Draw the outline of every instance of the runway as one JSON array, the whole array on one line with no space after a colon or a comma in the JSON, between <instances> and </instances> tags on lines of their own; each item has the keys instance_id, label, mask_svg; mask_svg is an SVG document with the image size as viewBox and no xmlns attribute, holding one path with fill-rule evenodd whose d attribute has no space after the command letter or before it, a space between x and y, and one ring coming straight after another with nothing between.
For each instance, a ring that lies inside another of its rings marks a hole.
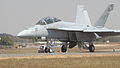
<instances>
[{"instance_id":1,"label":"runway","mask_svg":"<svg viewBox=\"0 0 120 68\"><path fill-rule=\"evenodd\" d=\"M2 59L6 58L4 59L9 58L60 58L75 57L84 57L99 56L111 56L120 55L120 44L98 44L97 43L95 52L89 52L88 50L84 50L82 49L81 51L76 47L72 49L68 49L68 52L66 53L62 53L60 52L60 48L54 48L54 53L39 53L37 52L37 48L27 48L13 49L15 48L11 49L0 49L0 59Z\"/></svg>"},{"instance_id":2,"label":"runway","mask_svg":"<svg viewBox=\"0 0 120 68\"><path fill-rule=\"evenodd\" d=\"M19 59L30 58L28 59L33 58L62 58L75 57L91 57L95 56L93 57L98 56L120 56L120 51L118 52L119 51L116 52L105 51L101 52L95 52L93 53L87 52L73 53L32 53L18 54L0 54L0 59L4 59L15 58Z\"/></svg>"}]
</instances>

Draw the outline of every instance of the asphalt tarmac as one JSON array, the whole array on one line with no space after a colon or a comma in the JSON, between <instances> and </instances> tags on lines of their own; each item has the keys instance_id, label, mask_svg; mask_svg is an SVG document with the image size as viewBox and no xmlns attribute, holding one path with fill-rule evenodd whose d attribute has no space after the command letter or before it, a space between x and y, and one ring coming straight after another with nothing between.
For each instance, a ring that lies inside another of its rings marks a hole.
<instances>
[{"instance_id":1,"label":"asphalt tarmac","mask_svg":"<svg viewBox=\"0 0 120 68\"><path fill-rule=\"evenodd\" d=\"M28 57L41 56L49 56L62 55L113 55L117 54L118 55L119 54L120 56L120 51L113 52L111 51L100 51L96 52L92 52L94 53L89 52L85 52L75 53L32 53L18 54L0 54L0 57L27 57L30 56Z\"/></svg>"},{"instance_id":2,"label":"asphalt tarmac","mask_svg":"<svg viewBox=\"0 0 120 68\"><path fill-rule=\"evenodd\" d=\"M47 57L52 56L58 56L56 57L63 56L67 56L71 57L71 55L77 56L75 55L79 56L77 55L82 56L92 56L90 55L96 56L100 56L115 55L120 55L120 44L118 43L114 43L116 44L97 44L96 49L96 51L94 52L90 52L87 50L88 51L81 50L83 51L79 51L79 50L76 46L75 50L74 48L70 50L69 49L67 53L62 53L59 51L59 47L58 49L54 49L56 50L55 53L37 53L37 49L31 48L33 49L25 49L27 48L23 49L25 48L21 49L4 49L2 50L1 48L0 57L0 58L11 57L9 58L16 57L36 57L37 56L38 57L49 56Z\"/></svg>"}]
</instances>

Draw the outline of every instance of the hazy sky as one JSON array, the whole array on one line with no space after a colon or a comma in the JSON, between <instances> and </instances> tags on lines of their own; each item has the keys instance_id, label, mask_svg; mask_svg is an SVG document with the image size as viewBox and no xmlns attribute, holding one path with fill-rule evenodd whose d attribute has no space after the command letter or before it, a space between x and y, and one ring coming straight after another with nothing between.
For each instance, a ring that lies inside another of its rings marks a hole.
<instances>
[{"instance_id":1,"label":"hazy sky","mask_svg":"<svg viewBox=\"0 0 120 68\"><path fill-rule=\"evenodd\" d=\"M84 5L86 9L87 9L93 25L97 20L108 5L108 4L113 3L115 4L115 8L111 13L107 21L106 26L107 27L115 29L120 29L120 0L0 0L0 33L7 33L15 35L17 35L17 33L32 26L38 22L41 18L48 16L56 17L61 19L65 21L75 22L76 12L76 8L78 4Z\"/></svg>"}]
</instances>

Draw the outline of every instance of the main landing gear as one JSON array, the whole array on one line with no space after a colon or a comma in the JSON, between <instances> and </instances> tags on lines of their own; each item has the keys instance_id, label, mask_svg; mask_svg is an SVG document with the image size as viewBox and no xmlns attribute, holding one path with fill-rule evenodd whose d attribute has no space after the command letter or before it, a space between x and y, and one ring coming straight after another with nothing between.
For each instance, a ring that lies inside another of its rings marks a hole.
<instances>
[{"instance_id":1,"label":"main landing gear","mask_svg":"<svg viewBox=\"0 0 120 68\"><path fill-rule=\"evenodd\" d=\"M78 48L82 49L81 48L90 50L88 51L90 52L95 52L95 45L94 47L93 43L89 43L87 44L83 43L82 45L82 43L78 43ZM65 53L66 51L67 53L68 44L67 46L67 42L66 44L62 45L61 50L61 52ZM87 45L88 45L88 46L87 47Z\"/></svg>"},{"instance_id":2,"label":"main landing gear","mask_svg":"<svg viewBox=\"0 0 120 68\"><path fill-rule=\"evenodd\" d=\"M61 53L62 51L63 53L67 52L67 45L68 47L67 42L66 42L62 45L61 49Z\"/></svg>"},{"instance_id":3,"label":"main landing gear","mask_svg":"<svg viewBox=\"0 0 120 68\"><path fill-rule=\"evenodd\" d=\"M95 47L92 42L83 42L85 43L78 42L78 47L81 51L81 48L86 49L90 50L88 51L91 52L95 52Z\"/></svg>"},{"instance_id":4,"label":"main landing gear","mask_svg":"<svg viewBox=\"0 0 120 68\"><path fill-rule=\"evenodd\" d=\"M65 53L67 50L67 45L62 45L61 50L61 52Z\"/></svg>"},{"instance_id":5,"label":"main landing gear","mask_svg":"<svg viewBox=\"0 0 120 68\"><path fill-rule=\"evenodd\" d=\"M89 45L88 50L89 48L89 52L94 52L95 51L95 47L92 43L92 45Z\"/></svg>"}]
</instances>

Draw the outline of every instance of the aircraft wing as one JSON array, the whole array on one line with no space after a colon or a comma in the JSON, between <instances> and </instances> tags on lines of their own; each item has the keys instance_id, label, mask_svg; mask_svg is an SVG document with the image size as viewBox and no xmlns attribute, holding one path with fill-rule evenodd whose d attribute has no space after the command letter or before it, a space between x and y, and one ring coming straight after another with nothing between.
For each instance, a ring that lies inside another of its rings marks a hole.
<instances>
[{"instance_id":1,"label":"aircraft wing","mask_svg":"<svg viewBox=\"0 0 120 68\"><path fill-rule=\"evenodd\" d=\"M108 30L110 29L106 30L98 29L96 30L83 30L83 32L119 32L115 30Z\"/></svg>"},{"instance_id":2,"label":"aircraft wing","mask_svg":"<svg viewBox=\"0 0 120 68\"><path fill-rule=\"evenodd\" d=\"M69 28L65 27L67 28L47 28L50 29L59 30L64 31L68 31L77 32L81 32L88 33L86 32L92 33L96 33L94 32L101 33L107 33L105 32L110 33L108 32L113 33L115 32L118 33L120 32L120 30L116 30L104 29L89 29L77 28L72 27L74 28Z\"/></svg>"},{"instance_id":3,"label":"aircraft wing","mask_svg":"<svg viewBox=\"0 0 120 68\"><path fill-rule=\"evenodd\" d=\"M60 31L58 30L62 31L73 32L78 32L87 33L91 33L95 35L97 39L98 38L99 38L107 36L111 36L120 35L120 30L116 30L104 29L87 29L73 28L48 28L51 29L56 30Z\"/></svg>"}]
</instances>

